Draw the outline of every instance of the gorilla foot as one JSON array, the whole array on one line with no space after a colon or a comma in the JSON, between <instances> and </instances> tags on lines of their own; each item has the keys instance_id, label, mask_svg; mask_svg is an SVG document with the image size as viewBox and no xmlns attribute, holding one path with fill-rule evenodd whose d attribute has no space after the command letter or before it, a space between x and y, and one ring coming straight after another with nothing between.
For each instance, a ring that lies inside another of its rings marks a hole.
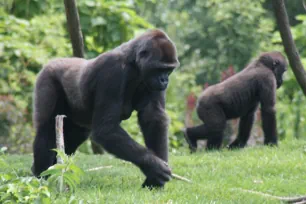
<instances>
[{"instance_id":1,"label":"gorilla foot","mask_svg":"<svg viewBox=\"0 0 306 204\"><path fill-rule=\"evenodd\" d=\"M226 147L230 150L244 148L246 144L239 141L240 140L236 140L229 145Z\"/></svg>"},{"instance_id":2,"label":"gorilla foot","mask_svg":"<svg viewBox=\"0 0 306 204\"><path fill-rule=\"evenodd\" d=\"M31 170L32 174L37 178L39 179L43 177L40 176L41 172L37 171L35 167L33 166L35 165L32 165Z\"/></svg>"},{"instance_id":3,"label":"gorilla foot","mask_svg":"<svg viewBox=\"0 0 306 204\"><path fill-rule=\"evenodd\" d=\"M189 146L189 148L191 152L192 153L196 151L197 149L197 140L192 138L191 139L189 135L188 137L187 130L188 129L183 129L184 137Z\"/></svg>"},{"instance_id":4,"label":"gorilla foot","mask_svg":"<svg viewBox=\"0 0 306 204\"><path fill-rule=\"evenodd\" d=\"M272 147L277 147L278 145L277 141L264 141L264 145Z\"/></svg>"}]
</instances>

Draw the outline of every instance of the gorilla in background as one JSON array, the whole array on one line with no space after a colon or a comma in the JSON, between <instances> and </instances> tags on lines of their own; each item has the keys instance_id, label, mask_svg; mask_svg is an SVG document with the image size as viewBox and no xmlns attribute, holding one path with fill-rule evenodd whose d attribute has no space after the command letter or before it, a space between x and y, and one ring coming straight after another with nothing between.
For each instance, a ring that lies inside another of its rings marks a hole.
<instances>
[{"instance_id":1,"label":"gorilla in background","mask_svg":"<svg viewBox=\"0 0 306 204\"><path fill-rule=\"evenodd\" d=\"M198 117L205 123L196 127L186 128L184 131L185 138L189 145L191 151L197 150L197 139L207 139L207 149L218 149L222 146L223 134L227 120L236 118L240 118L238 135L235 141L229 145L229 148L243 148L246 144L249 138L254 119L254 115L259 104L261 105L262 125L265 138L264 145L277 145L277 138L275 113L276 89L282 85L283 79L283 74L286 70L287 64L283 55L279 52L268 52L262 54L254 61L248 65L245 69L224 81L218 84L208 87L200 96L198 100L197 111Z\"/></svg>"},{"instance_id":2,"label":"gorilla in background","mask_svg":"<svg viewBox=\"0 0 306 204\"><path fill-rule=\"evenodd\" d=\"M35 176L39 176L41 172L45 170L56 162L56 153L49 149L56 148L55 139L55 115L62 114L67 116L64 122L64 132L65 152L69 155L74 153L79 145L87 139L92 130L92 139L103 146L105 150L121 159L132 162L139 167L146 177L143 187L163 187L166 182L170 180L171 171L167 164L168 160L168 140L167 136L168 124L168 118L165 112L165 96L169 76L179 64L175 46L166 33L156 29L148 31L136 38L124 43L120 46L93 59L87 60L79 58L61 58L50 61L40 72L36 82L34 98L34 111L33 116L36 135L33 147L34 157L32 171ZM146 148L134 141L120 125L121 121L129 118L135 109L138 113L138 121L145 140Z\"/></svg>"}]
</instances>

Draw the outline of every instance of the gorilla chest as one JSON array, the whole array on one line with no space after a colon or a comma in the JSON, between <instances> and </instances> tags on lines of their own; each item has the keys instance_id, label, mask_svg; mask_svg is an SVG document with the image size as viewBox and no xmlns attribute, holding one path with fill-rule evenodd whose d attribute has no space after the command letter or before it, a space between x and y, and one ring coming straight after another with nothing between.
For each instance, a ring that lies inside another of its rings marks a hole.
<instances>
[{"instance_id":1,"label":"gorilla chest","mask_svg":"<svg viewBox=\"0 0 306 204\"><path fill-rule=\"evenodd\" d=\"M149 94L144 92L136 92L136 94L131 98L128 99L130 100L125 100L121 108L121 120L125 120L129 118L134 110L139 111L146 107L148 103L149 103L151 98Z\"/></svg>"},{"instance_id":2,"label":"gorilla chest","mask_svg":"<svg viewBox=\"0 0 306 204\"><path fill-rule=\"evenodd\" d=\"M125 120L129 118L131 115L133 111L133 107L131 101L129 101L125 102L122 106L121 111L121 120Z\"/></svg>"}]
</instances>

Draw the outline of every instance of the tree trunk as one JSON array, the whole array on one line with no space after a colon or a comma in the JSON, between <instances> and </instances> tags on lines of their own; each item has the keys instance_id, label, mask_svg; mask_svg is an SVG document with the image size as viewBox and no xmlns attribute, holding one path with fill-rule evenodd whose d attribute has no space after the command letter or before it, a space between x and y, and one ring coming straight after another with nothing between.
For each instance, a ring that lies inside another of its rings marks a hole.
<instances>
[{"instance_id":1,"label":"tree trunk","mask_svg":"<svg viewBox=\"0 0 306 204\"><path fill-rule=\"evenodd\" d=\"M306 94L306 73L301 62L298 51L293 40L291 32L287 13L285 5L284 0L272 0L273 4L274 12L277 22L280 34L282 39L283 45L291 67L296 78L304 94L305 96Z\"/></svg>"},{"instance_id":2,"label":"tree trunk","mask_svg":"<svg viewBox=\"0 0 306 204\"><path fill-rule=\"evenodd\" d=\"M75 0L64 0L66 14L68 29L72 45L73 51L73 55L76 57L84 58L84 49L83 38L80 23L79 16ZM92 141L91 142L92 150L94 154L103 154L103 149L101 145L97 144Z\"/></svg>"},{"instance_id":3,"label":"tree trunk","mask_svg":"<svg viewBox=\"0 0 306 204\"><path fill-rule=\"evenodd\" d=\"M76 57L84 58L84 49L83 38L80 25L78 10L77 9L75 0L64 0L66 15L68 28L72 45L73 51L73 55Z\"/></svg>"}]
</instances>

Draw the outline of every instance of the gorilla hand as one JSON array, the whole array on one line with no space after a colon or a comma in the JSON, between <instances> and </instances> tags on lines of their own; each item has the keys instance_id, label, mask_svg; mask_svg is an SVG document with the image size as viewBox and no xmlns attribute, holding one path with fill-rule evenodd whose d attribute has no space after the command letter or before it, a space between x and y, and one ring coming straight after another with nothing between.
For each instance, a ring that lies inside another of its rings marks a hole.
<instances>
[{"instance_id":1,"label":"gorilla hand","mask_svg":"<svg viewBox=\"0 0 306 204\"><path fill-rule=\"evenodd\" d=\"M146 176L147 177L142 186L144 188L146 187L150 189L150 190L156 187L163 187L165 183L169 181L171 178L171 170L166 162L157 157L152 154L148 155L146 155L143 161L144 161L142 166L140 167L142 171Z\"/></svg>"}]
</instances>

